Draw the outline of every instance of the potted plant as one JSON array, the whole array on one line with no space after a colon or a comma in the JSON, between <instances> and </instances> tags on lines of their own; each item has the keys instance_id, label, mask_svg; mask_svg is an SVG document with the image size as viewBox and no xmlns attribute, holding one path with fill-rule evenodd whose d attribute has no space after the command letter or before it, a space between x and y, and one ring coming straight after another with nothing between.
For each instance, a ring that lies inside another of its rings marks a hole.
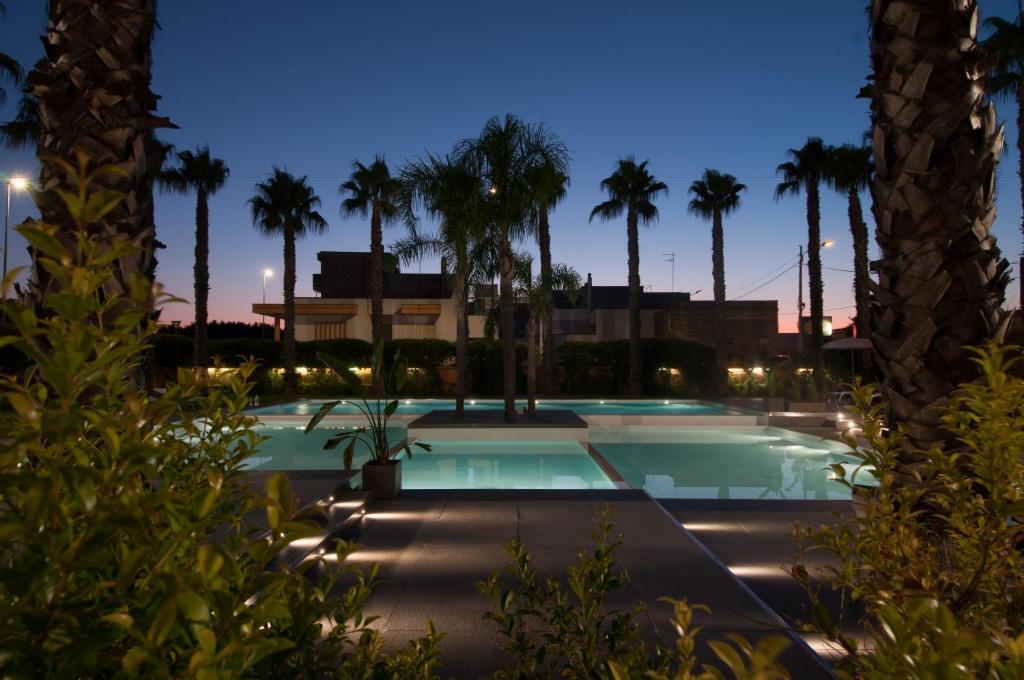
<instances>
[{"instance_id":1,"label":"potted plant","mask_svg":"<svg viewBox=\"0 0 1024 680\"><path fill-rule=\"evenodd\" d=\"M397 457L403 450L411 460L413 451L407 440L402 446L393 446L388 437L387 426L398 407L400 401L388 397L388 389L393 386L395 391L401 391L407 376L407 366L399 351L396 352L384 380L385 396L370 401L364 398L357 400L338 400L325 403L307 424L306 433L314 429L338 404L347 403L354 405L366 419L366 424L353 430L339 433L328 439L324 446L324 450L333 450L345 443L342 460L346 473L352 469L353 457L356 444L362 442L370 450L371 458L362 467L362 485L364 490L373 492L379 498L395 498L401 490L401 461ZM330 369L341 375L348 369L337 359L325 353L317 353L317 357ZM378 342L374 347L371 365L374 375L379 375L383 368L383 343ZM416 442L412 445L429 452L432 448L429 444Z\"/></svg>"}]
</instances>

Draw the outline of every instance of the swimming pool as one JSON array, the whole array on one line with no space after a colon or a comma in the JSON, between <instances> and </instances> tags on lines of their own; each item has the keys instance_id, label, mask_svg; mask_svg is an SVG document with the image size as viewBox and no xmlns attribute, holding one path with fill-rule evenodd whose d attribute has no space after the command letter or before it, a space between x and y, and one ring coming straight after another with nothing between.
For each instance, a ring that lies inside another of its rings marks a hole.
<instances>
[{"instance_id":1,"label":"swimming pool","mask_svg":"<svg viewBox=\"0 0 1024 680\"><path fill-rule=\"evenodd\" d=\"M577 441L448 441L431 439L432 451L428 453L414 448L411 461L403 455L402 486L407 489L608 489L616 487ZM337 427L318 427L306 435L304 419L259 425L254 429L269 438L260 444L258 454L247 461L246 468L260 470L338 470L342 468L341 448L324 452L323 445L329 437L344 429ZM369 458L369 450L360 444L354 451L353 468L358 470ZM388 427L388 440L396 445L405 439L405 427Z\"/></svg>"},{"instance_id":2,"label":"swimming pool","mask_svg":"<svg viewBox=\"0 0 1024 680\"><path fill-rule=\"evenodd\" d=\"M695 428L607 428L590 430L590 443L633 488L644 489L654 497L664 499L775 499L798 500L850 500L849 491L836 480L828 465L841 462L849 475L856 466L856 460L845 454L848 449L843 444L773 427L715 429ZM860 483L870 484L868 473L862 472L856 480Z\"/></svg>"},{"instance_id":3,"label":"swimming pool","mask_svg":"<svg viewBox=\"0 0 1024 680\"><path fill-rule=\"evenodd\" d=\"M721 404L700 401L664 399L654 400L577 400L543 399L536 403L539 410L568 409L580 415L672 415L676 416L737 415L748 415L748 411ZM246 413L257 416L300 415L314 415L327 400L319 399L306 399L285 403L248 409ZM455 401L448 399L400 399L397 415L421 415L437 409L455 409ZM503 409L503 401L496 399L470 399L464 403L467 410ZM355 405L347 403L337 404L331 415L359 415L359 411ZM518 400L517 409L525 408L527 401Z\"/></svg>"}]
</instances>

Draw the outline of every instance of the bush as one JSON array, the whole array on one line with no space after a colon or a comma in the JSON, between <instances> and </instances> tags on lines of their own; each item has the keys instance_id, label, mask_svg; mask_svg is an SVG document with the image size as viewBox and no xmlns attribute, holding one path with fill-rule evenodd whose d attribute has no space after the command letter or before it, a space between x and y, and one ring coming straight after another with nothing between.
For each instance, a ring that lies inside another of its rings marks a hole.
<instances>
[{"instance_id":1,"label":"bush","mask_svg":"<svg viewBox=\"0 0 1024 680\"><path fill-rule=\"evenodd\" d=\"M694 397L709 393L713 383L715 362L713 349L697 342L673 339L643 339L642 344L642 386L645 394ZM629 373L629 340L615 340L599 342L566 342L557 349L557 357L562 369L562 391L568 394L597 394L602 395L621 394L627 392Z\"/></svg>"},{"instance_id":2,"label":"bush","mask_svg":"<svg viewBox=\"0 0 1024 680\"><path fill-rule=\"evenodd\" d=\"M629 583L627 574L616 566L615 552L621 543L621 537L612 538L611 507L603 507L597 530L590 535L595 545L592 552L580 550L575 564L567 568L565 582L555 577L543 578L536 572L530 553L520 541L511 541L507 548L513 560L505 580L496 573L476 586L490 601L492 608L484 617L495 624L505 640L503 647L512 660L509 667L493 676L497 679L557 678L625 680L632 678L712 680L725 677L718 669L704 665L704 673L694 674L697 629L691 625L694 611L708 608L675 600L673 624L679 636L673 649L645 644L635 618L644 610L615 611L608 607L608 598ZM721 641L709 642L713 652L737 679L773 680L790 677L776 660L789 643L784 636L771 636L752 647L740 636L731 636L731 645Z\"/></svg>"},{"instance_id":3,"label":"bush","mask_svg":"<svg viewBox=\"0 0 1024 680\"><path fill-rule=\"evenodd\" d=\"M0 673L5 677L146 677L235 678L432 677L438 637L433 632L390 656L382 654L380 637L360 611L376 580L342 563L352 546L340 543L333 564L316 557L291 570L277 558L291 542L319 534L317 523L293 518L296 506L283 475L270 478L266 495L252 495L241 480L241 467L260 442L251 419L239 415L249 399L251 363L210 380L205 373L181 370L164 395L149 396L140 386L140 360L156 328L150 321L152 283L139 273L115 275L112 264L136 256L137 246L111 229L86 231L86 219L99 219L123 197L110 191L87 195L91 177L81 161L79 192L65 194L75 228L33 224L19 228L52 278L38 302L45 315L5 301L2 305L17 329L0 341L28 357L32 367L14 378L0 377L0 396L11 410L0 410L0 454L0 621ZM262 510L272 531L267 538L251 535L246 519ZM117 294L120 281L129 289Z\"/></svg>"},{"instance_id":4,"label":"bush","mask_svg":"<svg viewBox=\"0 0 1024 680\"><path fill-rule=\"evenodd\" d=\"M882 405L869 406L873 389L858 386L854 393L863 419L864 446L848 438L851 453L862 463L858 474L874 477L877 488L853 486L854 502L863 509L862 515L831 526L797 532L801 543L832 554L839 564L822 570L819 577L847 594L868 637L863 645L841 633L840 624L851 612L829 612L816 598L815 589L807 588L815 601L813 627L847 650L840 669L844 678L1024 677L1024 459L1024 381L1011 375L1017 349L993 347L976 353L984 378L961 386L945 408L941 426L952 436L953 447L921 450L911 446L902 428L887 434L882 425ZM810 577L799 558L792 573L807 585Z\"/></svg>"},{"instance_id":5,"label":"bush","mask_svg":"<svg viewBox=\"0 0 1024 680\"><path fill-rule=\"evenodd\" d=\"M491 396L503 394L503 366L501 342L497 340L485 339L474 339L469 342L469 365L471 385L471 392L476 395ZM521 344L516 344L516 390L517 394L525 393L526 383L526 377L524 367L527 357L527 348Z\"/></svg>"}]
</instances>

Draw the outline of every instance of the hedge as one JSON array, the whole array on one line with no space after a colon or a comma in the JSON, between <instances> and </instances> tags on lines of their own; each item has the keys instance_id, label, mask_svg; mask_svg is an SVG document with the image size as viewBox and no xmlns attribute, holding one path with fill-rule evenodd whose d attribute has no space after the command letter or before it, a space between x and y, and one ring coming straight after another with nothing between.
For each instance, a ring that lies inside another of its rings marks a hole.
<instances>
[{"instance_id":1,"label":"hedge","mask_svg":"<svg viewBox=\"0 0 1024 680\"><path fill-rule=\"evenodd\" d=\"M696 396L709 393L713 381L714 349L696 342L671 339L644 339L642 343L643 391L649 395ZM561 345L555 353L561 367L560 391L568 395L614 395L627 393L629 366L628 340L599 342L572 342ZM385 362L390 362L398 349L410 367L423 369L423 373L412 376L402 393L424 395L441 393L443 385L436 369L454 360L454 343L443 340L423 339L419 340L393 340L385 342ZM470 391L474 394L491 396L503 394L501 344L499 340L475 339L469 342ZM315 368L321 365L316 355L319 351L330 354L349 366L366 366L370 365L371 345L366 341L351 339L296 342L297 365ZM266 367L281 368L283 364L281 343L271 340L210 340L210 353L219 357L225 365L236 365L241 357L255 356ZM191 365L192 341L188 338L160 335L154 338L154 365L165 369ZM524 344L517 344L516 356L517 394L525 394L526 380L524 369L528 352ZM673 375L670 369L676 369L679 375Z\"/></svg>"},{"instance_id":2,"label":"hedge","mask_svg":"<svg viewBox=\"0 0 1024 680\"><path fill-rule=\"evenodd\" d=\"M663 394L693 397L710 392L713 382L715 355L713 348L693 341L673 339L645 339L641 341L642 385L644 395ZM629 340L617 340L598 342L568 342L557 348L556 354L562 370L561 391L567 394L611 395L627 393L628 389L629 367ZM672 369L678 370L678 375L672 375Z\"/></svg>"}]
</instances>

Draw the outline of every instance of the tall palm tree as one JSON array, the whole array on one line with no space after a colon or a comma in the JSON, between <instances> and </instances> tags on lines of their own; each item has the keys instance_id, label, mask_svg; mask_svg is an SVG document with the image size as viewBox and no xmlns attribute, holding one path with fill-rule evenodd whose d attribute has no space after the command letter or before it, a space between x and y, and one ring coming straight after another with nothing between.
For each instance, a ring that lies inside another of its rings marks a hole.
<instances>
[{"instance_id":1,"label":"tall palm tree","mask_svg":"<svg viewBox=\"0 0 1024 680\"><path fill-rule=\"evenodd\" d=\"M209 283L209 218L208 199L223 187L230 173L229 169L223 160L211 157L209 147L203 147L193 151L177 152L177 159L180 165L163 171L157 179L165 190L181 194L194 190L196 194L196 235L194 257L195 322L194 327L194 365L202 367L208 366L207 334Z\"/></svg>"},{"instance_id":2,"label":"tall palm tree","mask_svg":"<svg viewBox=\"0 0 1024 680\"><path fill-rule=\"evenodd\" d=\"M40 134L40 122L38 116L36 99L30 95L23 95L19 102L18 113L13 120L0 124L0 141L7 149L19 150L37 146Z\"/></svg>"},{"instance_id":3,"label":"tall palm tree","mask_svg":"<svg viewBox=\"0 0 1024 680\"><path fill-rule=\"evenodd\" d=\"M859 337L870 338L871 333L868 246L868 232L860 200L860 192L869 188L874 167L871 158L872 148L847 144L837 147L829 147L824 180L833 189L846 195L848 202L848 214L854 250L854 287L856 310L856 325Z\"/></svg>"},{"instance_id":4,"label":"tall palm tree","mask_svg":"<svg viewBox=\"0 0 1024 680\"><path fill-rule=\"evenodd\" d=\"M649 160L637 163L634 157L628 156L618 160L615 172L601 181L601 186L607 193L610 199L592 208L590 222L597 216L606 221L617 218L626 212L627 234L629 302L629 341L630 349L629 394L638 395L642 392L641 362L641 321L640 310L641 288L639 270L639 247L638 226L641 222L646 225L654 224L658 217L658 208L653 204L654 199L668 191L668 186L651 175L647 168Z\"/></svg>"},{"instance_id":5,"label":"tall palm tree","mask_svg":"<svg viewBox=\"0 0 1024 680\"><path fill-rule=\"evenodd\" d=\"M24 75L20 64L12 57L0 51L0 80L7 80L16 85L21 85ZM0 104L6 103L7 92L3 87L0 87ZM0 16L5 15L6 11L5 3L0 2Z\"/></svg>"},{"instance_id":6,"label":"tall palm tree","mask_svg":"<svg viewBox=\"0 0 1024 680\"><path fill-rule=\"evenodd\" d=\"M515 357L513 279L514 262L513 241L529 235L533 226L531 218L535 201L529 178L536 166L549 163L559 172L566 173L568 164L568 154L564 145L546 126L525 123L510 113L503 118L490 118L478 138L462 140L456 146L456 157L482 177L487 187L485 207L488 227L492 230L493 240L497 247L500 271L501 336L503 364L504 413L507 423L515 420Z\"/></svg>"},{"instance_id":7,"label":"tall palm tree","mask_svg":"<svg viewBox=\"0 0 1024 680\"><path fill-rule=\"evenodd\" d=\"M723 364L727 347L726 319L725 315L726 299L723 216L730 214L739 208L741 200L741 193L748 188L737 180L735 176L712 169L706 169L701 179L693 182L688 190L693 196L688 207L691 214L712 222L712 259L716 325L715 334L716 354L719 364L717 372L716 389L720 394L727 380Z\"/></svg>"},{"instance_id":8,"label":"tall palm tree","mask_svg":"<svg viewBox=\"0 0 1024 680\"><path fill-rule=\"evenodd\" d=\"M40 124L38 155L41 160L40 185L46 188L68 184L67 171L52 159L74 157L76 150L86 150L95 164L121 164L126 174L106 174L96 180L94 189L119 191L127 197L96 226L98 238L126 235L135 238L141 247L137 255L120 259L114 277L106 284L111 293L128 294L130 277L138 272L152 279L155 272L157 243L153 218L153 183L159 168L153 157L156 143L153 131L160 127L174 127L167 119L154 116L158 98L150 89L152 42L156 25L156 0L49 0L44 40L45 56L27 77L27 94L35 98ZM63 201L53 192L42 192L37 199L43 221L57 225L71 224ZM48 276L36 265L33 274L36 285L45 285Z\"/></svg>"},{"instance_id":9,"label":"tall palm tree","mask_svg":"<svg viewBox=\"0 0 1024 680\"><path fill-rule=\"evenodd\" d=\"M801 149L791 149L787 152L791 160L778 165L777 171L784 179L776 186L775 199L780 199L788 195L797 195L803 190L806 200L806 216L808 227L808 275L811 315L811 350L815 384L819 390L823 387L824 380L821 349L823 342L823 283L820 251L821 245L820 220L820 185L824 178L824 172L828 157L828 152L820 137L810 137Z\"/></svg>"},{"instance_id":10,"label":"tall palm tree","mask_svg":"<svg viewBox=\"0 0 1024 680\"><path fill-rule=\"evenodd\" d=\"M285 325L284 329L285 397L294 396L296 385L295 362L295 319L294 296L296 280L295 240L309 234L321 234L327 231L327 223L317 210L321 204L320 199L309 185L305 176L297 178L285 170L275 167L271 178L256 185L255 194L248 202L254 227L263 235L270 238L284 237L284 274L283 279L284 315Z\"/></svg>"},{"instance_id":11,"label":"tall palm tree","mask_svg":"<svg viewBox=\"0 0 1024 680\"><path fill-rule=\"evenodd\" d=\"M409 229L409 235L393 244L393 251L405 262L431 255L441 256L443 262L454 263L454 296L456 300L456 419L462 419L467 388L469 359L468 294L477 263L470 254L483 238L484 227L482 209L484 193L483 180L470 169L456 162L451 156L439 157L431 156L406 163L400 174L399 206ZM418 220L414 211L420 205L425 213L439 222L437 234L425 234L418 230Z\"/></svg>"},{"instance_id":12,"label":"tall palm tree","mask_svg":"<svg viewBox=\"0 0 1024 680\"><path fill-rule=\"evenodd\" d=\"M369 213L371 237L370 294L372 341L374 347L383 340L383 271L384 251L382 230L383 224L393 221L398 216L397 197L400 186L398 179L391 176L387 163L381 156L377 156L368 167L357 160L353 162L353 170L349 179L340 186L339 193L349 195L341 202L341 214L348 217L356 215L366 217ZM375 396L380 397L384 395L384 375L373 375L373 388Z\"/></svg>"},{"instance_id":13,"label":"tall palm tree","mask_svg":"<svg viewBox=\"0 0 1024 680\"><path fill-rule=\"evenodd\" d=\"M1018 0L1018 12L1014 22L997 16L986 18L985 25L992 33L980 44L990 59L991 68L988 80L988 90L991 95L1016 102L1017 108L1017 130L1018 176L1020 180L1020 192L1022 208L1021 229L1022 247L1019 263L1018 277L1021 295L1020 306L1024 310L1024 9Z\"/></svg>"},{"instance_id":14,"label":"tall palm tree","mask_svg":"<svg viewBox=\"0 0 1024 680\"><path fill-rule=\"evenodd\" d=\"M1004 136L993 106L985 100L984 74L975 67L981 56L975 41L977 0L937 3L932 0L874 0L871 13L871 82L861 93L871 100L875 172L871 187L877 239L881 252L873 328L876 364L884 376L883 390L895 420L906 425L913 443L924 446L945 440L938 418L956 384L977 378L980 370L964 347L1002 340L1009 317L1000 311L1008 281L1008 263L1002 259L990 229L995 218L995 170Z\"/></svg>"},{"instance_id":15,"label":"tall palm tree","mask_svg":"<svg viewBox=\"0 0 1024 680\"><path fill-rule=\"evenodd\" d=\"M548 162L535 167L528 177L528 182L532 188L535 202L537 239L540 258L540 275L541 287L537 295L547 296L549 303L543 306L544 317L539 321L542 328L541 359L542 390L549 393L554 392L554 336L552 320L553 308L549 301L553 290L549 212L566 197L569 180L569 176Z\"/></svg>"}]
</instances>

